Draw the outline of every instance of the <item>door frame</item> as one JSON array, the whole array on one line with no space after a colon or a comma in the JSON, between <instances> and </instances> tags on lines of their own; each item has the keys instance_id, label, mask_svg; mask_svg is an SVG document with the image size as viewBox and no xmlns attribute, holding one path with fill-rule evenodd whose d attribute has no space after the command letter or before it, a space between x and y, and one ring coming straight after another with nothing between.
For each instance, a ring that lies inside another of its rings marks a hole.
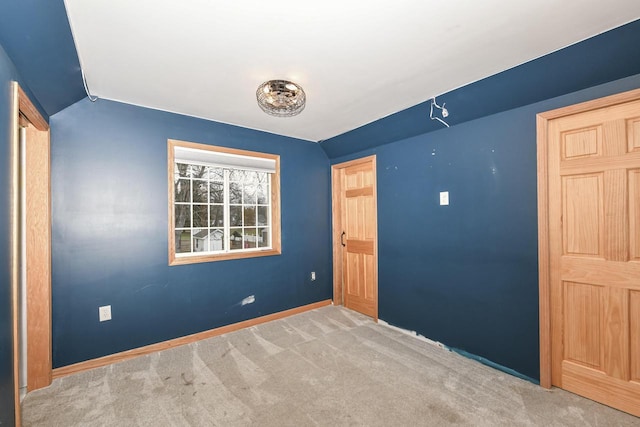
<instances>
[{"instance_id":1,"label":"door frame","mask_svg":"<svg viewBox=\"0 0 640 427\"><path fill-rule=\"evenodd\" d=\"M364 157L345 162L332 165L331 171L332 187L332 240L333 262L333 305L344 305L343 288L343 267L341 239L341 234L343 230L342 223L342 210L341 195L343 186L342 173L343 169L356 165L371 162L374 174L373 191L374 202L376 207L376 236L374 246L374 269L375 273L374 278L374 284L376 291L375 313L374 320L378 322L378 303L379 299L378 286L378 259L377 228L377 179L376 154Z\"/></svg>"},{"instance_id":2,"label":"door frame","mask_svg":"<svg viewBox=\"0 0 640 427\"><path fill-rule=\"evenodd\" d=\"M22 262L29 262L36 280L27 282L27 390L32 390L50 385L52 376L51 323L51 223L50 186L50 130L47 122L17 82L12 82L11 91L12 98L11 143L11 276L14 390L16 426L21 424L19 381L19 300L21 251L20 220L21 211L20 207L21 189L23 185L29 190L30 178L21 184L20 171L20 123L27 122L34 128L28 131L31 144L38 146L38 157L31 159L28 155L26 161L32 169L28 174L36 174L45 178L45 188L37 187L39 193L46 192L47 210L35 209L29 216L25 229L46 230L42 235L35 236L40 250L33 252L27 247L27 258ZM30 240L29 233L26 238Z\"/></svg>"},{"instance_id":3,"label":"door frame","mask_svg":"<svg viewBox=\"0 0 640 427\"><path fill-rule=\"evenodd\" d=\"M550 275L549 219L548 215L549 199L548 176L548 122L554 119L633 101L640 99L640 89L629 91L549 111L537 114L537 131L538 223L539 287L540 368L540 385L545 388L551 388L552 384L551 374L552 370L552 341Z\"/></svg>"}]
</instances>

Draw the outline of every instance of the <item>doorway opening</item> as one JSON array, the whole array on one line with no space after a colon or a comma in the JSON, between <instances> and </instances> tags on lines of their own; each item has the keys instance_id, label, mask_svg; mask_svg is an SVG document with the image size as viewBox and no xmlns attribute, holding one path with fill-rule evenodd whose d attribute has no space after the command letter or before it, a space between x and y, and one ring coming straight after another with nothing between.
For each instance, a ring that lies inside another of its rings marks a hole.
<instances>
[{"instance_id":1,"label":"doorway opening","mask_svg":"<svg viewBox=\"0 0 640 427\"><path fill-rule=\"evenodd\" d=\"M51 238L49 125L19 85L16 81L12 85L12 103L11 182L11 291L12 295L14 396L16 425L20 425L20 401L26 392L51 385L52 376L51 323Z\"/></svg>"}]
</instances>

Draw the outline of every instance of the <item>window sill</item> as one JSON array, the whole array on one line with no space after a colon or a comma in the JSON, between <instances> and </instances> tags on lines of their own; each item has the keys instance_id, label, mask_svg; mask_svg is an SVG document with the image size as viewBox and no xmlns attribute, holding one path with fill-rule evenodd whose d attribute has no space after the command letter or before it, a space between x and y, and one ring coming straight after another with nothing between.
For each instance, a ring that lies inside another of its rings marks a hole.
<instances>
[{"instance_id":1,"label":"window sill","mask_svg":"<svg viewBox=\"0 0 640 427\"><path fill-rule=\"evenodd\" d=\"M197 256L174 257L173 259L169 258L169 266L193 264L196 263L210 262L228 260L252 258L280 255L281 251L277 249L269 249L261 251L242 252L234 253L229 253L213 255Z\"/></svg>"}]
</instances>

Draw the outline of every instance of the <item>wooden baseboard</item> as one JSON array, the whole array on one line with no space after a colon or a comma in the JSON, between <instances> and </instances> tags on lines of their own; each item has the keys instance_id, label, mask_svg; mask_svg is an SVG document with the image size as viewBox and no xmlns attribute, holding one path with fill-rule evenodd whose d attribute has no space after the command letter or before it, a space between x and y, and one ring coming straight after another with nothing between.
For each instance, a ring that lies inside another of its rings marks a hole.
<instances>
[{"instance_id":1,"label":"wooden baseboard","mask_svg":"<svg viewBox=\"0 0 640 427\"><path fill-rule=\"evenodd\" d=\"M332 304L331 299L322 301L240 322L167 341L162 342L114 354L66 366L53 369L53 379L58 378L96 368L120 362L140 356L188 344L205 339L221 335L271 321L280 319Z\"/></svg>"}]
</instances>

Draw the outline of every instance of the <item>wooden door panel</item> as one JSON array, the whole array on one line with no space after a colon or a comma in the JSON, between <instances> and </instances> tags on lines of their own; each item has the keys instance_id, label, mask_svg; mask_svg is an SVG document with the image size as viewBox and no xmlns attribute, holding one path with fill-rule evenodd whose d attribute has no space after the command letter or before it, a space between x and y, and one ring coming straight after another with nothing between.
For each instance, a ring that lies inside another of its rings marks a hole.
<instances>
[{"instance_id":1,"label":"wooden door panel","mask_svg":"<svg viewBox=\"0 0 640 427\"><path fill-rule=\"evenodd\" d=\"M632 381L640 382L640 291L630 291L629 296L629 316L630 320L629 324L630 340L630 377Z\"/></svg>"},{"instance_id":2,"label":"wooden door panel","mask_svg":"<svg viewBox=\"0 0 640 427\"><path fill-rule=\"evenodd\" d=\"M627 121L623 118L619 118L615 120L609 120L603 124L603 155L606 157L613 158L626 155L628 150L627 133Z\"/></svg>"},{"instance_id":3,"label":"wooden door panel","mask_svg":"<svg viewBox=\"0 0 640 427\"><path fill-rule=\"evenodd\" d=\"M609 170L604 172L604 183L605 187L604 192L604 219L605 217L603 235L604 239L603 246L603 252L604 258L610 261L618 261L625 262L629 260L629 252L628 213L628 196L627 187L628 175L626 169L619 169L617 170Z\"/></svg>"},{"instance_id":4,"label":"wooden door panel","mask_svg":"<svg viewBox=\"0 0 640 427\"><path fill-rule=\"evenodd\" d=\"M362 255L362 254L349 253L347 256L348 267L346 275L345 306L371 316L375 308L375 299L376 293L373 287L373 256Z\"/></svg>"},{"instance_id":5,"label":"wooden door panel","mask_svg":"<svg viewBox=\"0 0 640 427\"><path fill-rule=\"evenodd\" d=\"M353 197L364 196L370 196L374 193L372 187L360 187L362 188L351 189L346 191L346 197L353 198Z\"/></svg>"},{"instance_id":6,"label":"wooden door panel","mask_svg":"<svg viewBox=\"0 0 640 427\"><path fill-rule=\"evenodd\" d=\"M360 294L359 283L363 274L361 264L361 257L356 253L347 253L346 257L347 261L346 271L345 278L346 290L345 297L348 301L350 297L356 296L356 297Z\"/></svg>"},{"instance_id":7,"label":"wooden door panel","mask_svg":"<svg viewBox=\"0 0 640 427\"><path fill-rule=\"evenodd\" d=\"M602 196L603 190L603 174L589 174L563 177L562 182L563 192L563 230L564 254L602 256L601 243L603 239L603 212L604 208Z\"/></svg>"},{"instance_id":8,"label":"wooden door panel","mask_svg":"<svg viewBox=\"0 0 640 427\"><path fill-rule=\"evenodd\" d=\"M583 364L593 368L600 369L602 364L601 345L601 317L602 309L601 305L602 293L602 287L578 283L564 282L564 310L565 316L564 321L565 325L564 346L564 359L570 361Z\"/></svg>"},{"instance_id":9,"label":"wooden door panel","mask_svg":"<svg viewBox=\"0 0 640 427\"><path fill-rule=\"evenodd\" d=\"M375 264L376 266L375 258L375 254L373 251L372 253L363 255L364 263L365 280L364 281L364 297L370 306L370 310L375 310L376 298L377 294L375 284Z\"/></svg>"},{"instance_id":10,"label":"wooden door panel","mask_svg":"<svg viewBox=\"0 0 640 427\"><path fill-rule=\"evenodd\" d=\"M628 148L629 152L640 151L640 117L635 117L627 121L628 139Z\"/></svg>"},{"instance_id":11,"label":"wooden door panel","mask_svg":"<svg viewBox=\"0 0 640 427\"><path fill-rule=\"evenodd\" d=\"M375 249L373 241L363 240L356 240L346 239L346 246L345 250L349 253L364 254L370 255L374 255L374 251Z\"/></svg>"},{"instance_id":12,"label":"wooden door panel","mask_svg":"<svg viewBox=\"0 0 640 427\"><path fill-rule=\"evenodd\" d=\"M584 258L567 256L562 258L560 262L561 266L559 271L563 280L627 289L640 290L640 263L634 262L612 264L606 260L595 258Z\"/></svg>"},{"instance_id":13,"label":"wooden door panel","mask_svg":"<svg viewBox=\"0 0 640 427\"><path fill-rule=\"evenodd\" d=\"M597 156L602 155L602 127L600 126L582 129L566 132L562 134L562 152L563 160L567 160L586 157Z\"/></svg>"},{"instance_id":14,"label":"wooden door panel","mask_svg":"<svg viewBox=\"0 0 640 427\"><path fill-rule=\"evenodd\" d=\"M640 149L640 99L631 102L553 118L547 125L547 143L549 279L551 339L551 380L552 384L640 416L640 265Z\"/></svg>"},{"instance_id":15,"label":"wooden door panel","mask_svg":"<svg viewBox=\"0 0 640 427\"><path fill-rule=\"evenodd\" d=\"M374 267L375 263L373 254L369 255L358 253L347 253L348 266L346 276L345 306L368 315L373 316L376 308L376 290L374 287Z\"/></svg>"},{"instance_id":16,"label":"wooden door panel","mask_svg":"<svg viewBox=\"0 0 640 427\"><path fill-rule=\"evenodd\" d=\"M611 377L627 381L630 379L629 370L629 300L628 302L629 290L618 288L607 288L604 297L604 316L603 320L604 338L603 346L604 356L604 372Z\"/></svg>"},{"instance_id":17,"label":"wooden door panel","mask_svg":"<svg viewBox=\"0 0 640 427\"><path fill-rule=\"evenodd\" d=\"M362 188L362 168L352 167L345 171L345 190L347 191L351 189L358 188Z\"/></svg>"},{"instance_id":18,"label":"wooden door panel","mask_svg":"<svg viewBox=\"0 0 640 427\"><path fill-rule=\"evenodd\" d=\"M608 170L625 169L635 169L640 161L640 151L621 156L607 157L601 159L591 158L578 159L571 161L563 162L560 168L560 172L564 175L594 173L603 172Z\"/></svg>"},{"instance_id":19,"label":"wooden door panel","mask_svg":"<svg viewBox=\"0 0 640 427\"><path fill-rule=\"evenodd\" d=\"M373 243L376 237L377 231L377 222L369 221L364 221L363 237L366 241L370 242L373 248ZM364 212L376 212L376 207L375 200L372 193L371 197L362 198L363 208ZM371 186L367 188L372 188Z\"/></svg>"},{"instance_id":20,"label":"wooden door panel","mask_svg":"<svg viewBox=\"0 0 640 427\"><path fill-rule=\"evenodd\" d=\"M629 194L628 198L629 202L629 224L630 230L629 235L630 243L629 247L631 260L636 261L640 261L640 169L629 170Z\"/></svg>"},{"instance_id":21,"label":"wooden door panel","mask_svg":"<svg viewBox=\"0 0 640 427\"><path fill-rule=\"evenodd\" d=\"M357 238L362 235L361 227L362 210L361 203L358 197L347 197L345 201L345 231L349 237Z\"/></svg>"}]
</instances>

